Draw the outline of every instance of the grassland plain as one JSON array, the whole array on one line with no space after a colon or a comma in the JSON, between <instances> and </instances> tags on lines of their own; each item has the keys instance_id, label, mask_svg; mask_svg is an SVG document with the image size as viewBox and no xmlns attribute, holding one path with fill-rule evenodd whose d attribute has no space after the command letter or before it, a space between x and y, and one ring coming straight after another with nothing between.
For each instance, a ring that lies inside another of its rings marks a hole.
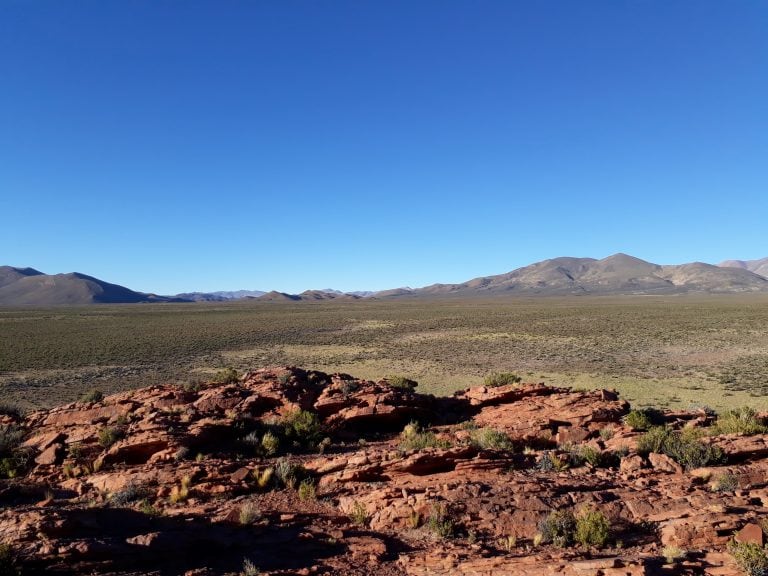
<instances>
[{"instance_id":1,"label":"grassland plain","mask_svg":"<svg viewBox=\"0 0 768 576\"><path fill-rule=\"evenodd\" d=\"M514 371L527 380L581 388L614 387L635 404L686 408L702 404L718 409L745 404L768 409L768 296L727 296L615 297L461 300L452 299L337 302L107 305L39 310L0 309L0 386L4 399L26 406L50 406L75 399L94 386L108 392L162 382L202 380L226 365L241 370L265 365L290 364L327 371L342 371L373 380L396 373L420 381L420 391L443 394L477 383L491 371Z\"/></svg>"}]
</instances>

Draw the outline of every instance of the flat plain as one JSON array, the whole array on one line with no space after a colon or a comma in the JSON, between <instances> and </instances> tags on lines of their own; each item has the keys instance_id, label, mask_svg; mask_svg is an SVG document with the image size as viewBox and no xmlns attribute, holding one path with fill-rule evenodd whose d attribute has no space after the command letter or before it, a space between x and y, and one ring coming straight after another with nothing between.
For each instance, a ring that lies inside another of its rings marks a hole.
<instances>
[{"instance_id":1,"label":"flat plain","mask_svg":"<svg viewBox=\"0 0 768 576\"><path fill-rule=\"evenodd\" d=\"M250 301L233 303L98 305L78 308L0 309L0 386L4 400L26 407L47 407L77 399L85 391L96 387L106 393L171 381L188 382L206 379L225 366L240 370L273 365L292 365L372 379L401 374L419 382L419 391L441 395L481 383L484 376L497 371L517 372L525 381L580 388L614 388L635 405L680 408L707 406L717 410L744 405L768 410L768 295L727 296L519 298L403 300L336 302L261 303Z\"/></svg>"}]
</instances>

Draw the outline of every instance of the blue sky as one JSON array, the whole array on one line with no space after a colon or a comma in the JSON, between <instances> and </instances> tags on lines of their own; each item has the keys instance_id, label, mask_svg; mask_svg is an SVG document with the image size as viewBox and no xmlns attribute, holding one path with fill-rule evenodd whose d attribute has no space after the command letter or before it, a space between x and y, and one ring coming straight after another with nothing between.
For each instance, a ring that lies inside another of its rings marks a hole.
<instances>
[{"instance_id":1,"label":"blue sky","mask_svg":"<svg viewBox=\"0 0 768 576\"><path fill-rule=\"evenodd\" d=\"M201 1L2 0L0 14L0 264L35 267L49 273L80 271L139 290L172 293L190 290L275 289L293 292L308 288L373 289L462 281L562 255L602 257L621 251L658 263L768 257L768 4L762 1L451 1Z\"/></svg>"}]
</instances>

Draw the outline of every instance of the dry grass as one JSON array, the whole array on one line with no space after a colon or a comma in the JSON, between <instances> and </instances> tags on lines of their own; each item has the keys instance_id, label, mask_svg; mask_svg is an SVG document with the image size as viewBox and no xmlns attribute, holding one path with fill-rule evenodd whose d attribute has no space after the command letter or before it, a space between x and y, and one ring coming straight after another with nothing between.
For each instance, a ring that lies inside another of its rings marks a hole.
<instances>
[{"instance_id":1,"label":"dry grass","mask_svg":"<svg viewBox=\"0 0 768 576\"><path fill-rule=\"evenodd\" d=\"M420 382L417 391L444 394L479 383L489 372L516 372L526 380L585 388L615 388L636 404L685 408L703 403L718 410L748 404L758 409L768 408L768 401L757 397L768 392L768 305L767 296L673 297L498 299L474 301L459 300L365 301L345 303L251 303L99 306L45 310L0 309L0 383L8 399L24 406L44 406L77 399L85 390L96 387L106 392L158 383L208 378L227 365L241 371L255 366L289 364L376 379L396 373Z\"/></svg>"}]
</instances>

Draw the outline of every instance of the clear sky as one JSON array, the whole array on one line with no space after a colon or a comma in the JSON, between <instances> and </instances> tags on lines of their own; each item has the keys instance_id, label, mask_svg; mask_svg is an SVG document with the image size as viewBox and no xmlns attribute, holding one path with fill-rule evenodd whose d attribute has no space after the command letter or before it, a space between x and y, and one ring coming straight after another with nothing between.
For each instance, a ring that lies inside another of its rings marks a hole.
<instances>
[{"instance_id":1,"label":"clear sky","mask_svg":"<svg viewBox=\"0 0 768 576\"><path fill-rule=\"evenodd\" d=\"M584 1L323 0L224 1L162 0L0 0L0 264L34 267L48 273L79 271L138 290L171 293L194 290L273 289L294 292L309 288L376 289L468 280L562 255L602 257L621 251L659 263L768 257L768 3L763 0Z\"/></svg>"}]
</instances>

